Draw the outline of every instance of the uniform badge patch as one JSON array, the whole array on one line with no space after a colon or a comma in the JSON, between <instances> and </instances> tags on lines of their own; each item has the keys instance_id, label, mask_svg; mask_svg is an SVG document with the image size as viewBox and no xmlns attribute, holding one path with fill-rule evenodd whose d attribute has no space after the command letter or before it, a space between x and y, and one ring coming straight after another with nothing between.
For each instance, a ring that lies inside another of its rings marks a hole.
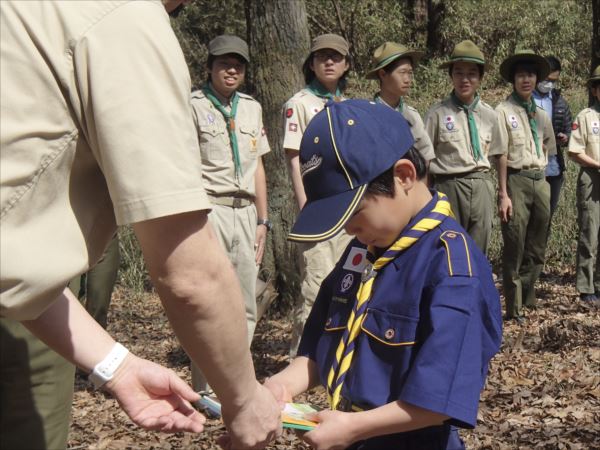
<instances>
[{"instance_id":1,"label":"uniform badge patch","mask_svg":"<svg viewBox=\"0 0 600 450\"><path fill-rule=\"evenodd\" d=\"M519 128L518 127L518 122L516 116L512 115L510 115L508 119L509 119L510 124L513 129Z\"/></svg>"},{"instance_id":2,"label":"uniform badge patch","mask_svg":"<svg viewBox=\"0 0 600 450\"><path fill-rule=\"evenodd\" d=\"M261 132L261 136L265 136L266 132L265 128L263 127L262 126Z\"/></svg>"},{"instance_id":3,"label":"uniform badge patch","mask_svg":"<svg viewBox=\"0 0 600 450\"><path fill-rule=\"evenodd\" d=\"M453 116L449 115L445 117L445 125L446 129L450 131L454 129L455 125L455 121Z\"/></svg>"},{"instance_id":4,"label":"uniform badge patch","mask_svg":"<svg viewBox=\"0 0 600 450\"><path fill-rule=\"evenodd\" d=\"M296 123L289 123L288 129L292 132L297 132L298 126Z\"/></svg>"},{"instance_id":5,"label":"uniform badge patch","mask_svg":"<svg viewBox=\"0 0 600 450\"><path fill-rule=\"evenodd\" d=\"M316 107L314 108L313 109L313 113L316 114L320 111L320 109Z\"/></svg>"},{"instance_id":6,"label":"uniform badge patch","mask_svg":"<svg viewBox=\"0 0 600 450\"><path fill-rule=\"evenodd\" d=\"M343 269L348 270L359 273L362 273L367 262L367 253L366 249L358 247L352 247L343 266Z\"/></svg>"},{"instance_id":7,"label":"uniform badge patch","mask_svg":"<svg viewBox=\"0 0 600 450\"><path fill-rule=\"evenodd\" d=\"M341 282L340 288L341 292L345 292L349 290L352 286L354 282L354 275L350 273L347 273L343 278Z\"/></svg>"},{"instance_id":8,"label":"uniform badge patch","mask_svg":"<svg viewBox=\"0 0 600 450\"><path fill-rule=\"evenodd\" d=\"M579 125L575 122L573 122L572 126L572 130L577 130L579 127Z\"/></svg>"},{"instance_id":9,"label":"uniform badge patch","mask_svg":"<svg viewBox=\"0 0 600 450\"><path fill-rule=\"evenodd\" d=\"M214 124L215 122L215 117L212 113L208 113L206 117L209 124Z\"/></svg>"},{"instance_id":10,"label":"uniform badge patch","mask_svg":"<svg viewBox=\"0 0 600 450\"><path fill-rule=\"evenodd\" d=\"M286 111L286 116L287 118L291 118L293 115L293 110L292 108L288 108Z\"/></svg>"},{"instance_id":11,"label":"uniform badge patch","mask_svg":"<svg viewBox=\"0 0 600 450\"><path fill-rule=\"evenodd\" d=\"M599 122L595 121L593 122L592 123L592 131L594 135L598 135L599 133Z\"/></svg>"},{"instance_id":12,"label":"uniform badge patch","mask_svg":"<svg viewBox=\"0 0 600 450\"><path fill-rule=\"evenodd\" d=\"M251 152L256 152L257 150L257 140L254 138L252 138L251 141L252 149L251 147Z\"/></svg>"}]
</instances>

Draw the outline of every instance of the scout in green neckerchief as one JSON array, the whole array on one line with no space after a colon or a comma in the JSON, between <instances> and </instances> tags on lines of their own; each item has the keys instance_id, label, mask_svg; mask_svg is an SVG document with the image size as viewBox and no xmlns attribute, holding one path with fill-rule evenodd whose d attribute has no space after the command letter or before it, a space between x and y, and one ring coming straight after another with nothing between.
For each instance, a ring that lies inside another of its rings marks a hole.
<instances>
[{"instance_id":1,"label":"scout in green neckerchief","mask_svg":"<svg viewBox=\"0 0 600 450\"><path fill-rule=\"evenodd\" d=\"M588 81L588 85L594 100L593 105L581 111L573 122L571 135L568 148L569 157L581 166L577 183L578 226L579 232L576 263L577 271L577 289L580 294L580 299L585 302L598 303L600 299L600 269L598 248L600 229L600 66L597 66Z\"/></svg>"},{"instance_id":2,"label":"scout in green neckerchief","mask_svg":"<svg viewBox=\"0 0 600 450\"><path fill-rule=\"evenodd\" d=\"M237 36L221 35L209 42L207 64L208 80L202 88L192 93L191 103L197 131L202 165L203 184L213 205L208 218L220 242L236 270L245 303L248 332L248 342L252 341L257 318L255 292L258 269L263 257L267 233L271 226L268 217L266 176L261 156L271 151L263 126L261 105L250 96L238 91L244 82L246 68L249 62L249 55L247 43ZM192 363L192 384L196 391L209 389L204 378L196 366Z\"/></svg>"},{"instance_id":3,"label":"scout in green neckerchief","mask_svg":"<svg viewBox=\"0 0 600 450\"><path fill-rule=\"evenodd\" d=\"M371 69L364 77L368 79L379 80L380 91L374 96L374 100L400 112L409 123L415 141L413 146L424 158L428 162L434 158L433 146L425 130L422 118L416 109L406 104L404 98L408 95L413 83L414 70L424 53L416 50L412 50L401 44L393 42L385 42L375 50L372 59Z\"/></svg>"},{"instance_id":4,"label":"scout in green neckerchief","mask_svg":"<svg viewBox=\"0 0 600 450\"><path fill-rule=\"evenodd\" d=\"M303 70L306 86L290 98L284 105L284 134L283 143L295 197L300 211L304 206L306 199L299 161L300 142L309 123L316 114L322 110L328 101L344 101L343 94L351 61L349 44L343 37L336 34L323 34L313 38L309 54L303 65ZM332 269L351 239L344 231L334 238L324 242L308 244L300 244L299 249L301 254L300 267L301 287L300 296L295 303L290 351L291 356L295 355L305 321L310 311L322 282Z\"/></svg>"},{"instance_id":5,"label":"scout in green neckerchief","mask_svg":"<svg viewBox=\"0 0 600 450\"><path fill-rule=\"evenodd\" d=\"M451 93L444 99L430 108L426 115L425 126L434 147L435 157L430 164L430 171L435 189L447 195L457 220L469 233L481 250L487 254L491 236L493 213L493 183L490 174L490 164L488 154L493 127L496 122L496 114L494 109L480 99L478 91L486 66L485 58L481 50L471 40L465 40L456 45L448 61L440 65L441 69L447 70L453 87Z\"/></svg>"},{"instance_id":6,"label":"scout in green neckerchief","mask_svg":"<svg viewBox=\"0 0 600 450\"><path fill-rule=\"evenodd\" d=\"M543 268L550 215L550 188L545 178L545 170L549 155L556 154L556 143L550 118L543 109L537 108L532 95L538 80L544 80L550 69L546 59L530 50L521 50L501 62L500 73L504 80L513 85L513 92L497 106L497 125L494 129L489 154L495 156L498 175L498 210L501 221L503 244L502 264L503 268L503 288L506 304L506 318L523 322L524 306L534 308L536 304L535 284Z\"/></svg>"}]
</instances>

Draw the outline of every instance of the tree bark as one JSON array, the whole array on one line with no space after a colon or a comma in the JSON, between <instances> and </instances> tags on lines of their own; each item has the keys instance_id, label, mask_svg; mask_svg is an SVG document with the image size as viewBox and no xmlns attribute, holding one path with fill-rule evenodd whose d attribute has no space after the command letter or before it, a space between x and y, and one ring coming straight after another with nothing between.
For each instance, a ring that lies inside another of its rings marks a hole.
<instances>
[{"instance_id":1,"label":"tree bark","mask_svg":"<svg viewBox=\"0 0 600 450\"><path fill-rule=\"evenodd\" d=\"M293 302L299 291L299 274L296 244L287 241L287 236L297 214L297 209L286 165L285 155L282 147L283 135L283 122L282 107L290 97L304 86L304 82L301 67L309 51L310 39L304 0L269 0L263 1L245 0L245 9L247 25L247 40L249 44L251 61L248 76L247 85L263 107L263 118L272 151L264 158L269 194L269 215L274 225L267 250L264 266L276 275L276 285L281 297L282 306L288 306Z\"/></svg>"},{"instance_id":2,"label":"tree bark","mask_svg":"<svg viewBox=\"0 0 600 450\"><path fill-rule=\"evenodd\" d=\"M591 60L590 75L600 62L600 0L592 0L592 29L591 52ZM589 106L592 106L595 100L592 96L590 91L589 96Z\"/></svg>"}]
</instances>

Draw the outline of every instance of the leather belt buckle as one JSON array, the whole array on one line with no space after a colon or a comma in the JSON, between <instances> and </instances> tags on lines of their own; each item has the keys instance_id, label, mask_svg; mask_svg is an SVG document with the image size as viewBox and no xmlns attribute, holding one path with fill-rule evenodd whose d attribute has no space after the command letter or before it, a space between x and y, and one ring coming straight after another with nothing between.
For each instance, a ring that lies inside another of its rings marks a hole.
<instances>
[{"instance_id":1,"label":"leather belt buckle","mask_svg":"<svg viewBox=\"0 0 600 450\"><path fill-rule=\"evenodd\" d=\"M233 200L232 208L240 208L242 205L242 198L236 197Z\"/></svg>"}]
</instances>

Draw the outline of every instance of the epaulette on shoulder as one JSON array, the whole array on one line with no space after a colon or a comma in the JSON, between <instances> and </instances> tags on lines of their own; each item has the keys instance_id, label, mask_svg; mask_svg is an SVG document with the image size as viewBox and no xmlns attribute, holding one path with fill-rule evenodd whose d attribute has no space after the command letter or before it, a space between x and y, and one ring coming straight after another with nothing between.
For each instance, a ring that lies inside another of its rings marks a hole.
<instances>
[{"instance_id":1,"label":"epaulette on shoulder","mask_svg":"<svg viewBox=\"0 0 600 450\"><path fill-rule=\"evenodd\" d=\"M483 101L480 101L480 105L491 110L495 109L489 104Z\"/></svg>"},{"instance_id":2,"label":"epaulette on shoulder","mask_svg":"<svg viewBox=\"0 0 600 450\"><path fill-rule=\"evenodd\" d=\"M197 90L192 92L191 94L191 98L194 99L194 98L198 99L205 98L205 96L204 92L200 89Z\"/></svg>"},{"instance_id":3,"label":"epaulette on shoulder","mask_svg":"<svg viewBox=\"0 0 600 450\"><path fill-rule=\"evenodd\" d=\"M256 101L253 97L247 94L240 92L238 92L239 97L244 99L257 102Z\"/></svg>"},{"instance_id":4,"label":"epaulette on shoulder","mask_svg":"<svg viewBox=\"0 0 600 450\"><path fill-rule=\"evenodd\" d=\"M450 230L446 230L441 234L440 239L445 245L447 253L449 273L450 276L462 276L471 277L472 275L471 257L466 237L462 232Z\"/></svg>"}]
</instances>

